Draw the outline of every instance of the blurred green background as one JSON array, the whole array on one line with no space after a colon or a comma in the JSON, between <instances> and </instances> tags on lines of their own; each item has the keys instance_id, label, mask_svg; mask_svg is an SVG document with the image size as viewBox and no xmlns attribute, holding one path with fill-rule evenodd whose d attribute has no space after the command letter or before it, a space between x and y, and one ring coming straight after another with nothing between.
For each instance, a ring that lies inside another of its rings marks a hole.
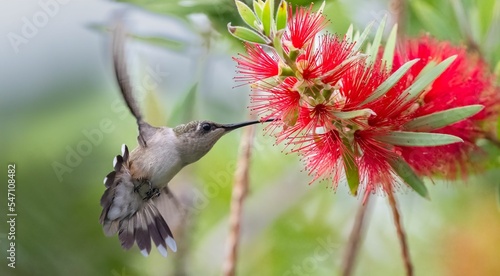
<instances>
[{"instance_id":1,"label":"blurred green background","mask_svg":"<svg viewBox=\"0 0 500 276\"><path fill-rule=\"evenodd\" d=\"M235 64L230 58L242 49L241 44L227 34L225 27L228 22L238 23L233 0L152 1L134 0L124 2L69 0L27 0L22 2L0 1L0 34L5 38L0 41L0 112L2 179L0 212L7 222L7 165L16 164L16 269L7 267L8 223L0 223L0 275L220 275L224 258L232 180L241 130L226 136L199 162L184 169L170 184L183 205L184 215L173 225L179 251L164 258L154 250L150 257L144 258L137 249L123 252L117 237L105 238L98 220L101 211L99 201L104 189L102 179L112 168L112 161L123 143L135 148L137 134L135 122L124 108L112 71L109 36L106 31L116 10L128 9L127 26L133 38L127 41L127 54L134 87L149 121L156 125L173 125L193 119L208 119L224 123L242 121L248 117L249 87L234 87ZM282 146L275 146L273 138L265 135L259 125L251 168L251 189L245 207L237 275L337 275L360 198L350 197L344 184L335 192L327 182L308 184L310 179L296 155L284 155ZM426 201L409 191L402 191L398 198L417 275L500 275L500 213L497 201L500 172L499 150L486 145L491 155L491 167L487 172L460 183L429 182L432 201ZM428 32L440 38L478 46L493 69L500 58L500 2L492 0L409 1L403 6L400 1L327 1L325 13L330 20L330 31L342 34L351 23L361 29L370 21L380 21L385 13L392 20L401 15L402 33L413 35ZM378 197L371 202L369 223L354 275L400 275L404 273L398 241L386 198ZM308 5L308 0L290 2Z\"/></svg>"}]
</instances>

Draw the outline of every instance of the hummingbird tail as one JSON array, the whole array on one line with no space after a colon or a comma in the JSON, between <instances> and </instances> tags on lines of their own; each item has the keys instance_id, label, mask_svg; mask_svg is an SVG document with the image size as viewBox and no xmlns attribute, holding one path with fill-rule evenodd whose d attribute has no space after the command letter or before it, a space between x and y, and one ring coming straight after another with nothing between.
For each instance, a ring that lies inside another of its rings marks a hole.
<instances>
[{"instance_id":1,"label":"hummingbird tail","mask_svg":"<svg viewBox=\"0 0 500 276\"><path fill-rule=\"evenodd\" d=\"M108 236L118 234L122 247L129 250L136 242L143 255L147 256L151 250L151 240L153 240L159 251L163 256L167 256L167 245L174 253L177 249L171 230L165 220L158 210L155 204L161 198L168 195L164 192L154 200L149 199L144 201L134 189L134 182L130 174L128 158L129 158L129 152L127 146L123 144L122 149L122 155L116 156L113 163L114 167L114 171L110 172L103 181L106 189L101 199L101 205L103 208L100 218L100 222L103 226L104 233Z\"/></svg>"},{"instance_id":2,"label":"hummingbird tail","mask_svg":"<svg viewBox=\"0 0 500 276\"><path fill-rule=\"evenodd\" d=\"M161 254L165 257L167 256L167 246L174 252L176 252L177 247L171 231L165 220L151 200L143 205L140 210L130 217L122 219L120 222L120 228L118 234L120 240L123 248L129 249L134 245L134 240L144 256L148 256L151 250L151 240L152 240Z\"/></svg>"}]
</instances>

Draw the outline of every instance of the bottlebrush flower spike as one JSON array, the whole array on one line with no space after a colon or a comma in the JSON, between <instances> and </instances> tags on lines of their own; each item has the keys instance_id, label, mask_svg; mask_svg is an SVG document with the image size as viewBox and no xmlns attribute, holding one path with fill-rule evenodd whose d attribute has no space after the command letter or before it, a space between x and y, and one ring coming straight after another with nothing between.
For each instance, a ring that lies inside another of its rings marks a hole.
<instances>
[{"instance_id":1,"label":"bottlebrush flower spike","mask_svg":"<svg viewBox=\"0 0 500 276\"><path fill-rule=\"evenodd\" d=\"M420 175L429 176L437 175L448 178L466 177L471 167L469 162L471 153L480 151L474 142L484 136L485 132L481 128L484 121L498 115L500 100L498 93L494 93L494 80L486 64L476 55L467 53L466 48L453 46L447 42L440 42L428 36L424 36L419 38L406 41L396 53L394 59L395 67L410 59L419 58L420 60L410 71L408 76L410 81L420 73L427 62L432 61L440 61L451 55L457 55L457 59L452 64L442 75L437 78L419 98L418 105L411 115L414 118L431 114L452 108L478 104L485 107L475 115L448 126L432 131L436 133L452 134L463 139L465 143L458 143L437 147L411 148L402 148L401 152L405 159Z\"/></svg>"},{"instance_id":2,"label":"bottlebrush flower spike","mask_svg":"<svg viewBox=\"0 0 500 276\"><path fill-rule=\"evenodd\" d=\"M313 177L311 183L315 181L315 180L329 178L332 182L335 188L343 175L342 156L348 150L343 145L339 132L335 130L328 131L329 132L301 137L300 146L292 151L299 152L302 156L306 166L306 168Z\"/></svg>"},{"instance_id":3,"label":"bottlebrush flower spike","mask_svg":"<svg viewBox=\"0 0 500 276\"><path fill-rule=\"evenodd\" d=\"M300 78L310 82L321 82L325 84L336 85L342 75L353 66L357 64L362 60L364 56L353 50L355 44L331 34L327 34L320 36L317 49L314 44L308 44L303 50L301 54L297 57L296 62L298 71L301 73Z\"/></svg>"},{"instance_id":4,"label":"bottlebrush flower spike","mask_svg":"<svg viewBox=\"0 0 500 276\"><path fill-rule=\"evenodd\" d=\"M299 103L301 98L299 92L294 89L297 82L297 78L288 77L282 81L279 85L270 87L269 85L261 85L254 88L254 92L251 97L252 107L252 111L254 111L261 116L265 120L273 118L277 118L278 120L271 122L271 125L279 125L283 124L291 126L295 125L298 116L300 105Z\"/></svg>"},{"instance_id":5,"label":"bottlebrush flower spike","mask_svg":"<svg viewBox=\"0 0 500 276\"><path fill-rule=\"evenodd\" d=\"M272 50L268 55L260 45L256 44L254 45L247 43L246 46L247 56L242 55L238 58L232 58L238 63L237 68L239 69L238 73L241 74L235 78L236 80L248 83L257 82L271 77L278 76L279 72L278 62L279 60L277 54Z\"/></svg>"},{"instance_id":6,"label":"bottlebrush flower spike","mask_svg":"<svg viewBox=\"0 0 500 276\"><path fill-rule=\"evenodd\" d=\"M312 3L308 9L302 7L298 7L294 16L289 18L286 31L284 35L284 45L292 50L297 49L301 49L313 40L314 37L326 26L328 22L321 12L316 13L312 12ZM289 15L293 14L293 9L291 5L289 8Z\"/></svg>"},{"instance_id":7,"label":"bottlebrush flower spike","mask_svg":"<svg viewBox=\"0 0 500 276\"><path fill-rule=\"evenodd\" d=\"M334 187L345 178L352 193L357 194L360 188L369 193L375 191L391 192L401 183L405 183L422 196L429 197L421 177L430 176L444 169L452 173L457 170L456 160L464 164L468 153L473 149L475 140L482 136L478 123L498 111L499 99L492 92L493 80L480 60L472 58L462 49L426 38L403 43L403 47L395 47L395 29L391 32L390 42L385 49L379 49L383 27L379 27L371 48L367 50L371 56L359 52L369 32L369 26L353 42L352 33L342 38L327 34L319 38L319 43L315 45L314 40L327 22L321 12L315 13L310 8L298 8L295 14L289 9L285 33L271 31L262 33L273 42L264 47L271 47L269 54L259 45L247 44L247 55L237 59L240 76L236 79L248 82L252 85L252 109L263 119L276 118L270 128L277 131L277 143L285 141L291 147L291 151L299 153L313 179L331 179ZM277 26L271 26L268 30L278 30ZM276 23L271 18L265 22ZM378 53L384 53L381 60Z\"/></svg>"}]
</instances>

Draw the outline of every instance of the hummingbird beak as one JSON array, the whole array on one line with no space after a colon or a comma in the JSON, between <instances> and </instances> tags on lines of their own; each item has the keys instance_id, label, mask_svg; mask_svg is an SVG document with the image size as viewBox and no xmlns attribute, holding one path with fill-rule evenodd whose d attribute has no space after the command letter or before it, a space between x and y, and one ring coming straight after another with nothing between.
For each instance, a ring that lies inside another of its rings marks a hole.
<instances>
[{"instance_id":1,"label":"hummingbird beak","mask_svg":"<svg viewBox=\"0 0 500 276\"><path fill-rule=\"evenodd\" d=\"M227 132L243 127L254 124L268 122L274 121L277 119L267 119L269 120L261 121L256 120L254 121L249 121L241 123L233 124L225 124L221 125L221 128L225 129L226 131Z\"/></svg>"}]
</instances>

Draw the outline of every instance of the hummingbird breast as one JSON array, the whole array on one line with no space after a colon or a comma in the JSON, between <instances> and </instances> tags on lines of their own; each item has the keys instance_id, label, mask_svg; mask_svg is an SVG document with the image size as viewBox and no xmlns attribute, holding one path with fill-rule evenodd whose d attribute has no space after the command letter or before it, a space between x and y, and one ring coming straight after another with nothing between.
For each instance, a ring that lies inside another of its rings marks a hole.
<instances>
[{"instance_id":1,"label":"hummingbird breast","mask_svg":"<svg viewBox=\"0 0 500 276\"><path fill-rule=\"evenodd\" d=\"M171 128L161 127L147 142L147 146L145 147L139 146L131 152L130 164L132 177L135 179L146 179L150 181L153 186L159 189L165 187L168 183L182 168L184 166L175 143L176 136Z\"/></svg>"}]
</instances>

